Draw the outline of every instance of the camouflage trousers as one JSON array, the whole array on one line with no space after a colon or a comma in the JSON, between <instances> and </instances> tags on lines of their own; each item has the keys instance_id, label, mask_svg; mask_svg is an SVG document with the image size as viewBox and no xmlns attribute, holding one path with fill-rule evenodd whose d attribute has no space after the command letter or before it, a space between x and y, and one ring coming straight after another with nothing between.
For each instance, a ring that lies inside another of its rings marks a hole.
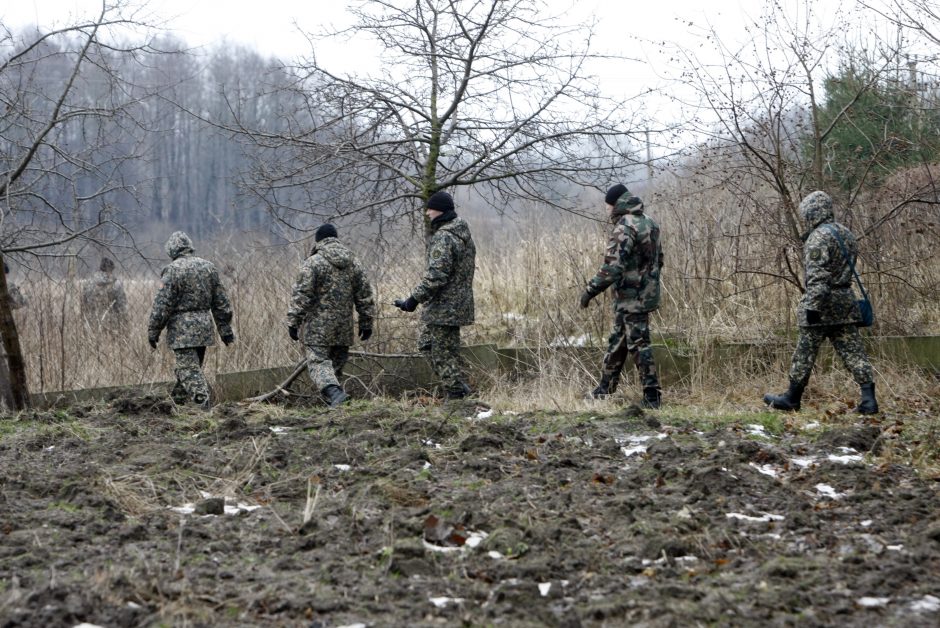
<instances>
[{"instance_id":1,"label":"camouflage trousers","mask_svg":"<svg viewBox=\"0 0 940 628\"><path fill-rule=\"evenodd\" d=\"M191 400L198 404L206 403L209 399L209 387L201 368L204 360L206 350L205 346L174 349L176 383L171 394L176 403L183 403L187 400Z\"/></svg>"},{"instance_id":2,"label":"camouflage trousers","mask_svg":"<svg viewBox=\"0 0 940 628\"><path fill-rule=\"evenodd\" d=\"M805 386L809 379L819 350L824 340L828 338L845 366L851 373L857 384L862 385L869 384L874 381L873 369L865 351L860 333L855 325L834 325L815 327L802 327L792 359L789 376L790 380Z\"/></svg>"},{"instance_id":3,"label":"camouflage trousers","mask_svg":"<svg viewBox=\"0 0 940 628\"><path fill-rule=\"evenodd\" d=\"M306 362L309 375L317 390L321 391L331 385L339 385L339 379L342 375L343 368L348 360L349 347L344 345L325 346L321 345L306 345Z\"/></svg>"},{"instance_id":4,"label":"camouflage trousers","mask_svg":"<svg viewBox=\"0 0 940 628\"><path fill-rule=\"evenodd\" d=\"M609 393L615 391L628 355L632 354L643 388L660 388L651 346L648 313L632 314L617 312L614 327L608 341L608 348L603 360L603 376L609 380Z\"/></svg>"},{"instance_id":5,"label":"camouflage trousers","mask_svg":"<svg viewBox=\"0 0 940 628\"><path fill-rule=\"evenodd\" d=\"M430 363L435 374L446 390L460 392L464 390L460 350L460 326L425 324L419 336L418 349L423 353Z\"/></svg>"}]
</instances>

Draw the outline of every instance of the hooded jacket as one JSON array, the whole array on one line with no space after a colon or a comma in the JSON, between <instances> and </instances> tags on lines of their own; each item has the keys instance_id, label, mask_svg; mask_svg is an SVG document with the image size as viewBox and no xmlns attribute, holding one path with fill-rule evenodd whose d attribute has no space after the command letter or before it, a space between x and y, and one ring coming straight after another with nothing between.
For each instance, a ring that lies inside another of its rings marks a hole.
<instances>
[{"instance_id":1,"label":"hooded jacket","mask_svg":"<svg viewBox=\"0 0 940 628\"><path fill-rule=\"evenodd\" d=\"M611 213L612 230L610 234L603 264L588 284L587 291L594 295L599 294L610 286L614 286L615 311L629 314L647 313L658 309L660 302L660 277L663 261L659 225L645 214L643 202L627 192L618 199Z\"/></svg>"},{"instance_id":2,"label":"hooded jacket","mask_svg":"<svg viewBox=\"0 0 940 628\"><path fill-rule=\"evenodd\" d=\"M165 251L173 261L163 268L161 275L162 284L153 302L148 328L150 334L155 335L167 328L166 342L173 349L215 345L213 320L220 336L233 335L231 321L233 316L232 307L215 267L211 262L195 256L192 242L186 233L178 231L171 235L165 246Z\"/></svg>"},{"instance_id":3,"label":"hooded jacket","mask_svg":"<svg viewBox=\"0 0 940 628\"><path fill-rule=\"evenodd\" d=\"M465 326L473 323L475 316L473 286L476 249L468 224L454 213L450 212L439 217L432 222L433 233L427 247L427 265L423 278L411 295L417 302L423 304L422 321L428 324L447 326Z\"/></svg>"},{"instance_id":4,"label":"hooded jacket","mask_svg":"<svg viewBox=\"0 0 940 628\"><path fill-rule=\"evenodd\" d=\"M287 322L289 327L304 328L303 336L305 345L324 346L350 346L353 341L353 308L358 313L359 329L372 329L375 312L372 289L361 266L351 251L335 237L327 237L317 243L311 255L303 263L293 287Z\"/></svg>"},{"instance_id":5,"label":"hooded jacket","mask_svg":"<svg viewBox=\"0 0 940 628\"><path fill-rule=\"evenodd\" d=\"M834 221L831 198L823 192L817 190L804 198L800 206L801 215L808 229L803 252L805 276L805 292L798 305L797 312L798 325L803 327L833 325L855 325L861 320L852 284L853 276L850 261L854 264L857 257L857 240L848 228ZM819 314L818 322L810 323L807 314L810 310ZM846 259L835 233L840 236L850 259Z\"/></svg>"}]
</instances>

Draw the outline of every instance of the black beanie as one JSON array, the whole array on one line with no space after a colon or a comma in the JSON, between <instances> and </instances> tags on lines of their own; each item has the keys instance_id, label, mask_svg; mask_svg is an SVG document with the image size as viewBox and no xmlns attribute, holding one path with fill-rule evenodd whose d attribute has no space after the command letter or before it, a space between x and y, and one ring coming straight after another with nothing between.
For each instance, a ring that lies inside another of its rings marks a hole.
<instances>
[{"instance_id":1,"label":"black beanie","mask_svg":"<svg viewBox=\"0 0 940 628\"><path fill-rule=\"evenodd\" d=\"M337 237L338 235L336 227L329 223L327 223L322 225L316 230L315 235L315 241L318 242L325 238L332 237Z\"/></svg>"},{"instance_id":2,"label":"black beanie","mask_svg":"<svg viewBox=\"0 0 940 628\"><path fill-rule=\"evenodd\" d=\"M626 186L622 184L617 184L609 188L605 196L605 203L609 205L615 205L618 199L623 195L629 191Z\"/></svg>"},{"instance_id":3,"label":"black beanie","mask_svg":"<svg viewBox=\"0 0 940 628\"><path fill-rule=\"evenodd\" d=\"M454 202L450 194L444 191L437 191L427 200L427 208L444 212L451 212L455 210Z\"/></svg>"}]
</instances>

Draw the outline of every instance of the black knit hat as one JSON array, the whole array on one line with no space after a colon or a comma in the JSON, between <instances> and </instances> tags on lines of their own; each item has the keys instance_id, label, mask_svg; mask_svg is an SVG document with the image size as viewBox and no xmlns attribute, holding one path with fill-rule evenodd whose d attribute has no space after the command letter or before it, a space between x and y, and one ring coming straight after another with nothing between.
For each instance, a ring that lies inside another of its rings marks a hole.
<instances>
[{"instance_id":1,"label":"black knit hat","mask_svg":"<svg viewBox=\"0 0 940 628\"><path fill-rule=\"evenodd\" d=\"M605 196L605 203L609 205L615 205L618 199L626 193L628 193L628 188L622 184L617 184L609 188Z\"/></svg>"},{"instance_id":2,"label":"black knit hat","mask_svg":"<svg viewBox=\"0 0 940 628\"><path fill-rule=\"evenodd\" d=\"M322 225L316 230L315 235L315 241L318 242L325 238L332 237L337 237L338 235L336 227L329 223L327 223Z\"/></svg>"},{"instance_id":3,"label":"black knit hat","mask_svg":"<svg viewBox=\"0 0 940 628\"><path fill-rule=\"evenodd\" d=\"M437 191L428 199L427 208L443 212L455 211L455 208L452 196L448 193L444 191Z\"/></svg>"}]
</instances>

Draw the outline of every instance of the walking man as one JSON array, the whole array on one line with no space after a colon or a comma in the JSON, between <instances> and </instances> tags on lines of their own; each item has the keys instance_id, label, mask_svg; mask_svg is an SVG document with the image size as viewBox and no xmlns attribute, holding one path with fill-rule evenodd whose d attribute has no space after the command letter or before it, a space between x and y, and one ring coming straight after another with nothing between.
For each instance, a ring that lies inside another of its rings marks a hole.
<instances>
[{"instance_id":1,"label":"walking man","mask_svg":"<svg viewBox=\"0 0 940 628\"><path fill-rule=\"evenodd\" d=\"M835 222L831 197L823 191L815 191L806 196L800 204L800 213L808 229L804 246L805 291L798 305L797 312L799 335L791 363L788 390L780 395L766 394L763 399L772 408L789 411L799 410L803 392L808 381L822 342L828 338L844 364L860 387L861 400L855 411L861 414L875 414L879 410L875 394L873 369L866 354L857 325L861 318L852 285L854 264L857 256L857 242L851 231L842 224Z\"/></svg>"},{"instance_id":2,"label":"walking man","mask_svg":"<svg viewBox=\"0 0 940 628\"><path fill-rule=\"evenodd\" d=\"M658 408L661 403L661 392L651 347L649 324L650 313L658 309L660 301L660 272L663 264L659 225L644 213L644 205L638 197L633 196L623 184L616 184L606 192L605 202L612 226L603 263L597 273L588 283L580 299L581 308L587 308L591 300L610 286L614 286L614 326L603 361L603 368L600 383L591 393L592 398L604 398L615 392L628 354L632 354L643 386L643 406L649 408Z\"/></svg>"},{"instance_id":3,"label":"walking man","mask_svg":"<svg viewBox=\"0 0 940 628\"><path fill-rule=\"evenodd\" d=\"M425 355L443 386L449 399L465 398L471 391L462 374L460 358L460 327L474 323L474 306L473 283L476 249L467 223L457 215L451 194L439 190L428 199L426 212L431 222L432 233L427 250L427 266L422 280L407 298L395 300L395 306L406 312L413 312L420 303L424 305L421 318L424 324L419 339L418 348Z\"/></svg>"},{"instance_id":4,"label":"walking man","mask_svg":"<svg viewBox=\"0 0 940 628\"><path fill-rule=\"evenodd\" d=\"M171 235L165 246L165 251L172 261L161 272L162 284L154 299L148 326L148 343L155 350L163 328L167 329L166 342L175 353L176 365L175 372L177 381L172 393L175 401L183 402L187 397L204 409L210 408L209 387L202 370L206 347L215 344L215 326L225 346L236 340L231 325L233 314L231 304L215 266L210 262L194 255L193 243L186 233L177 231Z\"/></svg>"},{"instance_id":5,"label":"walking man","mask_svg":"<svg viewBox=\"0 0 940 628\"><path fill-rule=\"evenodd\" d=\"M354 307L358 315L358 336L361 341L367 341L372 334L375 311L372 289L361 266L353 254L339 239L335 225L325 224L316 229L314 246L310 256L303 262L292 290L291 304L287 316L288 330L291 340L298 341L302 329L309 377L331 407L335 407L350 399L339 383L353 340L353 323L352 312Z\"/></svg>"},{"instance_id":6,"label":"walking man","mask_svg":"<svg viewBox=\"0 0 940 628\"><path fill-rule=\"evenodd\" d=\"M123 284L119 278L115 277L113 272L115 267L113 260L108 257L103 257L100 263L99 270L89 279L82 283L82 309L86 319L110 331L119 331L124 329L126 321L127 302Z\"/></svg>"}]
</instances>

